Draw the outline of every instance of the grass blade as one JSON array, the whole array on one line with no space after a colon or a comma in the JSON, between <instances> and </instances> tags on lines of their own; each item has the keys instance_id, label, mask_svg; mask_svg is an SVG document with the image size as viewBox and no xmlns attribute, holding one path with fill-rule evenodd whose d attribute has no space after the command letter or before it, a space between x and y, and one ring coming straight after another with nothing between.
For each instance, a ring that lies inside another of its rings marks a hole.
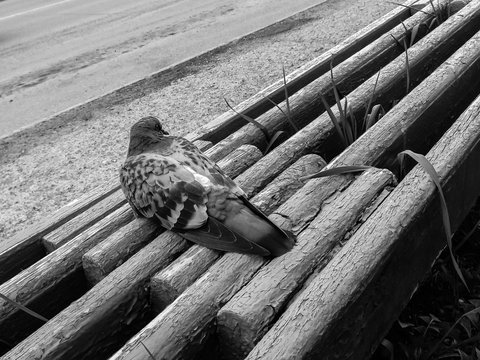
<instances>
[{"instance_id":1,"label":"grass blade","mask_svg":"<svg viewBox=\"0 0 480 360\"><path fill-rule=\"evenodd\" d=\"M353 137L354 141L362 134L358 131L358 126L356 118L351 106L350 107L350 103L348 106L348 114L352 128ZM344 99L347 100L347 98Z\"/></svg>"},{"instance_id":2,"label":"grass blade","mask_svg":"<svg viewBox=\"0 0 480 360\"><path fill-rule=\"evenodd\" d=\"M419 29L421 24L417 24L412 28L410 42L410 48L413 45L418 34Z\"/></svg>"},{"instance_id":3,"label":"grass blade","mask_svg":"<svg viewBox=\"0 0 480 360\"><path fill-rule=\"evenodd\" d=\"M44 322L48 322L48 319L39 314L34 311L29 309L23 305L18 303L15 301L0 293L0 298L1 298L17 308L22 311Z\"/></svg>"},{"instance_id":4,"label":"grass blade","mask_svg":"<svg viewBox=\"0 0 480 360\"><path fill-rule=\"evenodd\" d=\"M455 322L447 331L438 342L434 345L425 358L429 360L434 353L435 353L438 348L453 330L460 322L463 318L468 317L468 316L480 313L480 307L478 307L466 313L462 314Z\"/></svg>"},{"instance_id":5,"label":"grass blade","mask_svg":"<svg viewBox=\"0 0 480 360\"><path fill-rule=\"evenodd\" d=\"M140 341L140 343L144 348L148 354L149 356L152 360L156 360L152 353L150 351L142 341Z\"/></svg>"},{"instance_id":6,"label":"grass blade","mask_svg":"<svg viewBox=\"0 0 480 360\"><path fill-rule=\"evenodd\" d=\"M298 132L298 129L294 123L291 119L291 110L289 101L289 97L288 93L286 77L285 70L284 66L282 66L283 77L284 85L285 98L287 110L287 115L288 113L287 119L294 130L296 132Z\"/></svg>"},{"instance_id":7,"label":"grass blade","mask_svg":"<svg viewBox=\"0 0 480 360\"><path fill-rule=\"evenodd\" d=\"M406 39L404 39L405 48L405 52L406 70L406 94L408 94L410 90L410 80L410 66L408 52L406 41Z\"/></svg>"},{"instance_id":8,"label":"grass blade","mask_svg":"<svg viewBox=\"0 0 480 360\"><path fill-rule=\"evenodd\" d=\"M340 95L337 88L334 78L333 73L333 61L334 60L330 61L330 69L331 81L335 98L335 101L337 105L339 111L340 117L340 121L341 123L345 121L345 115L342 108Z\"/></svg>"},{"instance_id":9,"label":"grass blade","mask_svg":"<svg viewBox=\"0 0 480 360\"><path fill-rule=\"evenodd\" d=\"M370 166L365 166L359 165L355 166L353 165L351 166L341 166L321 171L307 176L301 177L300 180L303 181L314 178L326 177L329 176L345 174L350 173L362 172L369 169L374 168Z\"/></svg>"},{"instance_id":10,"label":"grass blade","mask_svg":"<svg viewBox=\"0 0 480 360\"><path fill-rule=\"evenodd\" d=\"M365 126L365 130L367 130L375 124L379 119L385 115L385 111L382 106L383 105L378 104L374 106L373 107L371 112L368 116Z\"/></svg>"},{"instance_id":11,"label":"grass blade","mask_svg":"<svg viewBox=\"0 0 480 360\"><path fill-rule=\"evenodd\" d=\"M390 35L394 40L397 44L398 46L403 47L402 43L393 35L391 33Z\"/></svg>"},{"instance_id":12,"label":"grass blade","mask_svg":"<svg viewBox=\"0 0 480 360\"><path fill-rule=\"evenodd\" d=\"M404 155L408 155L416 161L428 174L431 178L435 185L439 193L441 205L443 223L448 246L451 259L452 263L457 274L465 286L467 290L470 290L466 282L459 266L454 256L453 252L452 237L450 220L447 206L445 198L441 186L439 177L436 171L430 162L422 155L414 152L410 150L403 150L398 156L402 159Z\"/></svg>"},{"instance_id":13,"label":"grass blade","mask_svg":"<svg viewBox=\"0 0 480 360\"><path fill-rule=\"evenodd\" d=\"M344 111L345 117L343 120L343 127L349 144L352 144L355 140L353 125L352 118L348 116L348 107L349 109L348 99L345 97Z\"/></svg>"},{"instance_id":14,"label":"grass blade","mask_svg":"<svg viewBox=\"0 0 480 360\"><path fill-rule=\"evenodd\" d=\"M269 97L265 97L265 99L272 103L274 106L278 108L278 109L285 117L296 133L297 131L298 133L298 129L293 121L289 115L288 112L286 114L283 109L271 99Z\"/></svg>"},{"instance_id":15,"label":"grass blade","mask_svg":"<svg viewBox=\"0 0 480 360\"><path fill-rule=\"evenodd\" d=\"M270 141L270 135L268 129L263 125L259 123L259 122L248 116L240 113L233 108L229 103L225 97L224 100L228 107L237 114L243 118L243 119L252 124L261 130L265 136L267 143Z\"/></svg>"},{"instance_id":16,"label":"grass blade","mask_svg":"<svg viewBox=\"0 0 480 360\"><path fill-rule=\"evenodd\" d=\"M331 109L325 97L322 93L320 93L320 97L325 108L335 128L345 147L345 148L348 147L348 144L343 132L343 131L337 118Z\"/></svg>"},{"instance_id":17,"label":"grass blade","mask_svg":"<svg viewBox=\"0 0 480 360\"><path fill-rule=\"evenodd\" d=\"M264 155L268 153L277 140L280 136L286 134L286 132L284 131L277 131L272 137L267 145L267 146L264 152Z\"/></svg>"},{"instance_id":18,"label":"grass blade","mask_svg":"<svg viewBox=\"0 0 480 360\"><path fill-rule=\"evenodd\" d=\"M372 105L373 101L375 97L375 93L377 86L380 74L380 69L377 74L376 80L374 84L374 87L367 106L364 119L364 125L365 129L368 129L367 125L366 127L367 121L367 117L369 113L370 108ZM396 40L395 37L394 39Z\"/></svg>"},{"instance_id":19,"label":"grass blade","mask_svg":"<svg viewBox=\"0 0 480 360\"><path fill-rule=\"evenodd\" d=\"M431 14L427 12L422 9L420 9L413 7L414 6L404 4L391 1L387 1L390 3L395 5L400 6L407 8L412 11L418 11L428 15L432 15ZM412 13L411 15L413 15Z\"/></svg>"}]
</instances>

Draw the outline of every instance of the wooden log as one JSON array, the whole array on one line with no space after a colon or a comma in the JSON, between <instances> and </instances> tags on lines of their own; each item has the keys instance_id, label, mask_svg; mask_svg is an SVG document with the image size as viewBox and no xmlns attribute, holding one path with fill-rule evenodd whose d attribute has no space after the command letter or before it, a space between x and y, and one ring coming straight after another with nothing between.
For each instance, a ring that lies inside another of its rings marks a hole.
<instances>
[{"instance_id":1,"label":"wooden log","mask_svg":"<svg viewBox=\"0 0 480 360\"><path fill-rule=\"evenodd\" d=\"M329 71L329 64L333 55L340 63L397 25L411 16L411 11L406 6L415 5L416 0L405 1L405 6L400 6L368 25L329 50L287 75L287 92L292 95L323 74ZM228 111L194 132L187 135L188 140L200 139L209 140L216 143L242 126L246 122L238 114L232 111ZM281 79L235 107L238 112L254 118L262 114L273 107L268 97L278 104L284 100L284 83Z\"/></svg>"},{"instance_id":2,"label":"wooden log","mask_svg":"<svg viewBox=\"0 0 480 360\"><path fill-rule=\"evenodd\" d=\"M95 247L89 250L83 257L83 265L85 272L87 278L91 284L95 284L102 280L106 275L125 261L140 248L157 236L161 228L153 221L149 221L145 219L135 219L132 223L116 232ZM251 145L245 145L235 150L225 158L219 161L218 165L228 174L234 178L260 158L262 157L262 153L255 147Z\"/></svg>"},{"instance_id":3,"label":"wooden log","mask_svg":"<svg viewBox=\"0 0 480 360\"><path fill-rule=\"evenodd\" d=\"M198 245L194 245L169 265L151 278L150 287L150 291L151 305L155 313L160 313L167 306L171 303L189 286L202 275L221 254L219 251L212 250Z\"/></svg>"},{"instance_id":4,"label":"wooden log","mask_svg":"<svg viewBox=\"0 0 480 360\"><path fill-rule=\"evenodd\" d=\"M138 218L116 231L103 241L84 254L82 258L82 262L85 275L89 283L93 285L99 282L114 269L119 266L142 247L159 235L163 230L159 224L152 219Z\"/></svg>"},{"instance_id":5,"label":"wooden log","mask_svg":"<svg viewBox=\"0 0 480 360\"><path fill-rule=\"evenodd\" d=\"M214 144L210 141L201 140L197 140L193 142L197 147L203 151L205 151L212 147L213 145Z\"/></svg>"},{"instance_id":6,"label":"wooden log","mask_svg":"<svg viewBox=\"0 0 480 360\"><path fill-rule=\"evenodd\" d=\"M336 86L342 94L347 94L396 57L404 52L395 39L409 36L411 29L420 24L425 24L430 22L433 16L428 14L433 12L431 6L426 8L425 12L421 12L411 17L388 32L360 51L341 63L337 59L333 58L334 65L339 64L334 69ZM325 109L319 94L324 94L333 104L334 98L332 88L331 73L327 72L309 84L293 95L289 96L290 115L291 121L295 122L298 128L302 128L322 113ZM251 143L263 150L267 143L263 132L256 126L252 124L247 124L218 143L209 151L212 158L225 156L231 149L246 143ZM274 108L259 116L256 120L267 128L271 134L282 130L292 132L292 128L286 120L285 115L276 108ZM442 58L427 57L423 60L439 64ZM473 32L462 32L456 35L463 38L463 43ZM426 25L424 25L416 35L417 40L426 33ZM399 99L404 93L405 86L398 87ZM450 50L450 54L454 52L453 46L449 45L445 48ZM287 113L285 100L280 106ZM445 1L435 6L444 6L449 1ZM423 65L420 72L425 76ZM401 61L405 62L404 55Z\"/></svg>"},{"instance_id":7,"label":"wooden log","mask_svg":"<svg viewBox=\"0 0 480 360\"><path fill-rule=\"evenodd\" d=\"M388 150L398 153L403 146L418 142L425 134L437 139L445 130L452 118L457 117L474 96L478 82L473 72L478 63L478 55L471 48L468 64L462 64L459 58L455 58L455 64L440 65L448 70L438 73L438 79L431 78L428 87L422 86L429 98L418 92L415 98L409 95L405 97L410 104L403 101L388 112L386 118L396 117L396 125L391 124L383 118L379 123L392 125L396 130L386 130L385 136L396 139L395 148ZM301 156L307 153L316 152L322 154L329 152L325 158L334 157L338 153L332 153L331 149L338 149L339 142L328 114L324 113L308 125L265 156L256 164L240 176L238 180L251 179L243 186L247 194L253 194L274 178L274 174L282 171ZM459 37L463 39L465 32L471 33L472 29L477 30L480 23L478 2L473 1L455 15L408 50L411 78L420 81L427 65L433 60L437 64L446 59L453 39ZM405 56L403 54L382 69L375 92L372 97L377 75L373 76L348 95L348 102L354 112L361 118L366 103L373 97L373 103L381 103L387 108L391 99L400 99L405 85L406 71ZM407 123L418 117L422 120L416 121L415 130L403 134L404 118L408 118ZM436 116L445 120L431 127L428 117ZM379 138L369 138L371 147L384 146L383 142L376 142ZM455 92L464 94L454 102L447 100ZM456 69L460 72L460 83L454 82ZM330 109L338 115L336 104ZM363 163L368 163L362 155L358 154ZM377 148L378 152L383 152L383 148ZM436 86L437 81L444 85ZM428 144L428 140L420 143Z\"/></svg>"},{"instance_id":8,"label":"wooden log","mask_svg":"<svg viewBox=\"0 0 480 360\"><path fill-rule=\"evenodd\" d=\"M111 357L110 360L131 359L151 359L141 344L142 342L156 358L161 359L170 359L191 358L209 337L204 331L213 320L215 315L222 303L234 295L254 274L265 261L262 257L228 253L217 262L200 278L184 292L169 306ZM229 271L225 271L228 267Z\"/></svg>"},{"instance_id":9,"label":"wooden log","mask_svg":"<svg viewBox=\"0 0 480 360\"><path fill-rule=\"evenodd\" d=\"M264 189L254 197L255 202L260 209L265 213L270 214L275 210L305 184L305 182L300 180L303 176L310 175L320 171L327 163L319 155L313 154L307 154L298 160L279 175Z\"/></svg>"},{"instance_id":10,"label":"wooden log","mask_svg":"<svg viewBox=\"0 0 480 360\"><path fill-rule=\"evenodd\" d=\"M28 227L14 236L0 242L0 283L4 282L45 255L45 250L41 242L42 236L52 231L108 196L117 190L119 186L113 187L109 184L100 186L91 192L80 198L66 205L50 216L33 225Z\"/></svg>"},{"instance_id":11,"label":"wooden log","mask_svg":"<svg viewBox=\"0 0 480 360\"><path fill-rule=\"evenodd\" d=\"M274 259L256 273L253 279L234 296L219 312L217 318L217 332L223 358L232 359L242 359L246 356L275 320L293 294L304 282L314 269L325 265L331 257L332 250L340 245L349 231L359 222L368 207L386 187L394 183L394 178L388 170L371 169L361 175L347 188L334 194L328 201L324 202L318 214L305 230L299 235L296 246L288 253L281 257ZM296 201L297 206L310 201L311 193L300 191L304 201L298 202L301 198L297 196Z\"/></svg>"},{"instance_id":12,"label":"wooden log","mask_svg":"<svg viewBox=\"0 0 480 360\"><path fill-rule=\"evenodd\" d=\"M151 280L151 299L152 305L157 312L159 312L174 300L205 271L212 262L219 257L219 253L215 251L199 246L195 245L188 251L188 255L182 256L157 274ZM282 203L286 201L290 196L304 184L300 179L303 176L309 175L319 171L326 163L320 156L311 154L305 156L300 159L281 174L264 189L251 200L267 215L268 215Z\"/></svg>"},{"instance_id":13,"label":"wooden log","mask_svg":"<svg viewBox=\"0 0 480 360\"><path fill-rule=\"evenodd\" d=\"M290 305L286 311L249 355L248 360L323 358L327 359L363 359L368 358L408 300L418 284L446 244L438 193L431 179L421 167L416 166L405 178L386 200L319 274L314 275L308 285ZM438 172L449 208L453 209L451 223L454 232L479 195L480 164L480 97L478 97L429 152L427 158Z\"/></svg>"},{"instance_id":14,"label":"wooden log","mask_svg":"<svg viewBox=\"0 0 480 360\"><path fill-rule=\"evenodd\" d=\"M126 204L103 219L84 232L78 235L64 246L44 257L0 286L0 293L19 303L27 306L32 302L42 298L45 294L50 293L60 283L81 268L81 259L83 254L113 232L133 219L133 213L127 204ZM19 310L11 304L0 298L0 332L17 341L29 334L30 323L19 323L11 320ZM54 295L59 299L63 296L70 297L67 293L63 295L60 291ZM46 303L51 303L47 298Z\"/></svg>"},{"instance_id":15,"label":"wooden log","mask_svg":"<svg viewBox=\"0 0 480 360\"><path fill-rule=\"evenodd\" d=\"M256 147L252 145L242 145L229 154L219 161L217 165L227 173L231 178L235 178L251 166L260 159L263 155L260 150Z\"/></svg>"},{"instance_id":16,"label":"wooden log","mask_svg":"<svg viewBox=\"0 0 480 360\"><path fill-rule=\"evenodd\" d=\"M96 204L92 206L85 211L51 232L43 236L43 244L47 252L51 252L55 250L96 222L117 209L126 203L125 197L122 191L119 189Z\"/></svg>"}]
</instances>

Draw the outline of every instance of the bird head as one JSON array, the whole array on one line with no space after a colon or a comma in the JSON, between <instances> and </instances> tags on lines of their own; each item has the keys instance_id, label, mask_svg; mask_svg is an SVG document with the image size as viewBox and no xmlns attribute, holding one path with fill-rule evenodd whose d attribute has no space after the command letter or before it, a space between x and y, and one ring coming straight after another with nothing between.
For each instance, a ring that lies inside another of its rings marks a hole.
<instances>
[{"instance_id":1,"label":"bird head","mask_svg":"<svg viewBox=\"0 0 480 360\"><path fill-rule=\"evenodd\" d=\"M150 116L141 119L134 124L131 128L130 133L130 139L127 156L131 156L141 154L149 144L158 144L162 139L163 141L165 135L168 135L168 132L164 131L160 122L157 118Z\"/></svg>"},{"instance_id":2,"label":"bird head","mask_svg":"<svg viewBox=\"0 0 480 360\"><path fill-rule=\"evenodd\" d=\"M155 136L162 135L168 135L168 133L163 129L161 124L159 120L153 116L149 116L141 119L134 124L131 128L130 132L131 136L138 136L143 137L141 136L157 135Z\"/></svg>"}]
</instances>

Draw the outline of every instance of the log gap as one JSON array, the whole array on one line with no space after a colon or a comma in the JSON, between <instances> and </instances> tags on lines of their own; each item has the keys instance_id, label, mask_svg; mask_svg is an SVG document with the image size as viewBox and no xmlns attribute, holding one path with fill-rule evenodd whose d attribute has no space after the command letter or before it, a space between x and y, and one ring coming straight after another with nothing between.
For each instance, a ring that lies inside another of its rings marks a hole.
<instances>
[{"instance_id":1,"label":"log gap","mask_svg":"<svg viewBox=\"0 0 480 360\"><path fill-rule=\"evenodd\" d=\"M47 290L38 297L26 304L27 307L48 319L53 317L71 303L85 294L88 289L88 284L82 270L78 270L63 279L54 286ZM18 310L13 313L4 321L0 323L0 339L14 345L19 343L33 332L43 325L43 322L22 311ZM9 349L2 349L0 346L0 356Z\"/></svg>"}]
</instances>

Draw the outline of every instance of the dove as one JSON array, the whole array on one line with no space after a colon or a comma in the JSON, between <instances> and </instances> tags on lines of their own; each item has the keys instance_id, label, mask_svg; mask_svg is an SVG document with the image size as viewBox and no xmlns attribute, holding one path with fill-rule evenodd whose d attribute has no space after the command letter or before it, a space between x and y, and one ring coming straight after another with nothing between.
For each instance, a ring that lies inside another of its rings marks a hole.
<instances>
[{"instance_id":1,"label":"dove","mask_svg":"<svg viewBox=\"0 0 480 360\"><path fill-rule=\"evenodd\" d=\"M205 155L192 143L184 138L170 135L163 129L159 120L154 117L146 117L141 119L131 127L127 158L119 170L121 187L129 203L137 217L155 218L165 229L174 231L186 239L209 248L224 251L257 254L263 256L280 256L289 251L295 244L294 235L279 228L248 200L239 186L221 170L219 166Z\"/></svg>"}]
</instances>

